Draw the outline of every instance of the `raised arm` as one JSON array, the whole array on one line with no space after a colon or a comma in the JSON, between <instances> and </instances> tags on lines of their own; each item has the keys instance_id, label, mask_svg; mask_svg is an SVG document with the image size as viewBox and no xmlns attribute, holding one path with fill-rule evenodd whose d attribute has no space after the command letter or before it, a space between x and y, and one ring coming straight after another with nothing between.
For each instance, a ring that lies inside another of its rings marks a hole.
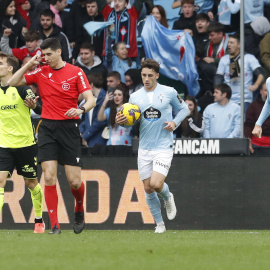
<instances>
[{"instance_id":1,"label":"raised arm","mask_svg":"<svg viewBox=\"0 0 270 270\"><path fill-rule=\"evenodd\" d=\"M41 57L37 55L34 55L31 60L28 62L15 73L13 75L8 81L8 84L11 86L17 86L26 85L26 81L24 77L24 75L27 71L28 70L34 66L36 66L40 64L41 63L37 60Z\"/></svg>"}]
</instances>

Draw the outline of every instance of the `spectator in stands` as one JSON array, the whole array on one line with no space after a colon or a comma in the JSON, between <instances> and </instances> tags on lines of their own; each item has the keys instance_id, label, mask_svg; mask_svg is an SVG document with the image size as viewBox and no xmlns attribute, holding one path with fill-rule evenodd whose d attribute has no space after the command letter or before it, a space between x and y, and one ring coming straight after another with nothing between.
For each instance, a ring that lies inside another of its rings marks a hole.
<instances>
[{"instance_id":1,"label":"spectator in stands","mask_svg":"<svg viewBox=\"0 0 270 270\"><path fill-rule=\"evenodd\" d=\"M229 35L229 40L228 44L229 54L221 58L214 81L215 85L219 84L223 82L227 83L232 89L232 96L231 101L239 105L240 105L241 97L240 72L240 38L239 34ZM258 61L253 55L249 54L245 54L244 59L244 63L245 65L244 70L245 78L244 101L244 109L245 113L252 100L253 100L253 96L252 92L256 91L259 87L265 80L265 72L261 66ZM257 77L255 83L253 83L253 75Z\"/></svg>"},{"instance_id":2,"label":"spectator in stands","mask_svg":"<svg viewBox=\"0 0 270 270\"><path fill-rule=\"evenodd\" d=\"M26 21L22 18L18 12L16 11L15 2L11 0L1 0L0 5L0 21L1 25L0 32L0 38L1 36L2 38L4 29L8 29L11 34L10 33L9 40L9 47L12 48L16 48L20 47L24 45L24 40L23 35L29 30L26 28L27 24Z\"/></svg>"},{"instance_id":3,"label":"spectator in stands","mask_svg":"<svg viewBox=\"0 0 270 270\"><path fill-rule=\"evenodd\" d=\"M213 89L214 81L214 77L216 73L216 66L212 63L208 64L203 60L205 55L205 50L203 46L197 43L196 47L196 51L195 60L199 77L198 81L200 85L200 89L196 96L197 102L201 112L202 113L206 107L214 101L213 97L214 87Z\"/></svg>"},{"instance_id":4,"label":"spectator in stands","mask_svg":"<svg viewBox=\"0 0 270 270\"><path fill-rule=\"evenodd\" d=\"M84 42L80 40L81 32L80 30L81 26L81 21L85 21L87 17L86 3L85 0L74 0L72 4L71 5L69 13L69 21L72 22L71 25L71 37L69 37L69 39L71 43L71 47L75 49L76 43L79 39L81 43ZM77 55L74 55L74 60L75 58ZM78 54L78 48L77 50L77 54ZM77 45L78 47L80 46L78 45Z\"/></svg>"},{"instance_id":5,"label":"spectator in stands","mask_svg":"<svg viewBox=\"0 0 270 270\"><path fill-rule=\"evenodd\" d=\"M127 10L128 0L114 0L114 8L111 8L106 2L106 0L98 0L98 9L101 13L106 21L114 21L115 37L115 43L123 41L126 45L128 49L128 57L137 57L138 52L137 51L136 32L137 20L142 9L144 0L136 0L131 8ZM103 56L105 56L105 44L104 46Z\"/></svg>"},{"instance_id":6,"label":"spectator in stands","mask_svg":"<svg viewBox=\"0 0 270 270\"><path fill-rule=\"evenodd\" d=\"M239 32L240 28L240 4L241 0L215 0L212 8L208 13L209 16L212 22L214 19L214 17L217 17L217 21L224 25L224 31L227 33Z\"/></svg>"},{"instance_id":7,"label":"spectator in stands","mask_svg":"<svg viewBox=\"0 0 270 270\"><path fill-rule=\"evenodd\" d=\"M270 76L270 46L269 48L270 40L270 24L267 18L263 17L257 17L251 24L251 26L255 34L259 36L261 40L259 44L259 50L260 58L259 58L262 64L262 65L266 71L268 76Z\"/></svg>"},{"instance_id":8,"label":"spectator in stands","mask_svg":"<svg viewBox=\"0 0 270 270\"><path fill-rule=\"evenodd\" d=\"M7 53L13 55L21 61L23 61L27 56L42 55L42 52L39 46L40 46L40 35L38 31L34 30L30 30L26 33L24 37L26 45L20 48L15 48L11 49L9 45L9 37L11 33L11 29L4 29L3 38L2 36L0 45L2 51Z\"/></svg>"},{"instance_id":9,"label":"spectator in stands","mask_svg":"<svg viewBox=\"0 0 270 270\"><path fill-rule=\"evenodd\" d=\"M267 98L267 96L266 83L264 83L261 88L260 90L260 94L255 101L251 103L251 104L247 110L246 115L246 119L244 125L244 134L247 139L248 137L250 141L249 148L251 153L254 153L254 148L261 147L270 147L270 118L268 117L262 126L262 134L261 138L258 138L252 135L252 131L258 118L259 118L261 112Z\"/></svg>"},{"instance_id":10,"label":"spectator in stands","mask_svg":"<svg viewBox=\"0 0 270 270\"><path fill-rule=\"evenodd\" d=\"M204 111L203 115L205 124L203 134L203 138L239 138L240 136L241 114L240 110L240 106L230 101L231 96L232 92L231 88L227 84L221 83L223 84L216 85L214 92L214 99L215 103L208 105Z\"/></svg>"},{"instance_id":11,"label":"spectator in stands","mask_svg":"<svg viewBox=\"0 0 270 270\"><path fill-rule=\"evenodd\" d=\"M92 147L96 144L101 144L106 145L106 140L101 136L105 126L106 126L107 122L106 120L102 121L98 121L98 113L104 101L105 95L106 97L106 92L103 88L103 79L101 74L91 74L87 76L91 87L93 95L96 99L96 106L85 114L85 120L80 124L79 129L81 134L82 140L82 145Z\"/></svg>"},{"instance_id":12,"label":"spectator in stands","mask_svg":"<svg viewBox=\"0 0 270 270\"><path fill-rule=\"evenodd\" d=\"M195 31L196 27L195 25L197 13L195 11L194 0L182 0L182 12L179 19L178 20L174 22L173 29L176 30L184 30L188 31L192 36Z\"/></svg>"},{"instance_id":13,"label":"spectator in stands","mask_svg":"<svg viewBox=\"0 0 270 270\"><path fill-rule=\"evenodd\" d=\"M168 28L168 23L167 21L165 9L160 5L155 5L152 10L151 15L156 18L159 23L160 21L160 24L167 28Z\"/></svg>"},{"instance_id":14,"label":"spectator in stands","mask_svg":"<svg viewBox=\"0 0 270 270\"><path fill-rule=\"evenodd\" d=\"M96 55L101 59L102 59L102 55L104 36L104 31L101 31L96 33L92 36L90 36L83 26L86 23L90 21L95 21L100 22L104 21L104 20L103 16L99 13L98 9L97 0L85 0L87 14L76 19L77 21L78 27L76 31L76 44L73 51L73 59L77 58L79 52L79 48L82 43L86 41L90 43L94 46L95 54Z\"/></svg>"},{"instance_id":15,"label":"spectator in stands","mask_svg":"<svg viewBox=\"0 0 270 270\"><path fill-rule=\"evenodd\" d=\"M216 66L217 67L221 57L223 57L227 52L228 37L225 33L224 26L217 22L213 22L215 23L210 24L208 28L209 37L209 41L206 46L206 56L204 59L205 62L215 64Z\"/></svg>"},{"instance_id":16,"label":"spectator in stands","mask_svg":"<svg viewBox=\"0 0 270 270\"><path fill-rule=\"evenodd\" d=\"M207 13L212 8L214 0L195 0L194 4L195 8L195 11L198 13ZM172 4L172 8L176 8L181 7L183 1L175 0L174 1ZM179 11L179 14L181 14L181 8Z\"/></svg>"},{"instance_id":17,"label":"spectator in stands","mask_svg":"<svg viewBox=\"0 0 270 270\"><path fill-rule=\"evenodd\" d=\"M130 69L125 72L125 78L126 84L129 89L129 95L130 95L135 92L139 89L143 87L143 84L141 76L141 70L135 69Z\"/></svg>"},{"instance_id":18,"label":"spectator in stands","mask_svg":"<svg viewBox=\"0 0 270 270\"><path fill-rule=\"evenodd\" d=\"M112 72L108 72L107 77L107 88L108 92L112 91L115 88L120 85L121 85L121 77L119 73L120 72L114 71L110 71Z\"/></svg>"},{"instance_id":19,"label":"spectator in stands","mask_svg":"<svg viewBox=\"0 0 270 270\"><path fill-rule=\"evenodd\" d=\"M41 38L43 41L48 38L54 38L58 39L61 45L62 49L62 57L63 61L71 62L71 50L68 38L67 37L62 31L61 33L61 28L56 25L55 24L55 16L53 12L49 9L46 9L40 13L40 18L39 33L41 34Z\"/></svg>"},{"instance_id":20,"label":"spectator in stands","mask_svg":"<svg viewBox=\"0 0 270 270\"><path fill-rule=\"evenodd\" d=\"M193 34L193 39L195 47L198 45L205 47L207 43L208 41L209 43L209 35L207 30L210 22L210 20L209 16L205 13L201 13L196 16L196 30Z\"/></svg>"},{"instance_id":21,"label":"spectator in stands","mask_svg":"<svg viewBox=\"0 0 270 270\"><path fill-rule=\"evenodd\" d=\"M23 19L26 21L28 30L31 24L30 15L30 11L32 11L36 8L35 7L34 1L30 0L15 0L16 9Z\"/></svg>"},{"instance_id":22,"label":"spectator in stands","mask_svg":"<svg viewBox=\"0 0 270 270\"><path fill-rule=\"evenodd\" d=\"M67 0L48 0L43 1L37 5L36 14L35 18L31 24L31 29L39 29L40 17L40 13L45 10L50 8L55 15L55 23L68 38L69 40L73 37L72 34L72 27L73 21L69 20L69 12L65 11L65 9L67 6Z\"/></svg>"},{"instance_id":23,"label":"spectator in stands","mask_svg":"<svg viewBox=\"0 0 270 270\"><path fill-rule=\"evenodd\" d=\"M121 77L121 81L125 83L125 73L128 69L132 68L136 68L136 62L131 59L128 55L128 49L126 46L125 42L118 42L113 45L113 48L111 45L111 39L109 33L107 36L106 54L105 57L105 63L107 67L108 71L118 71Z\"/></svg>"},{"instance_id":24,"label":"spectator in stands","mask_svg":"<svg viewBox=\"0 0 270 270\"><path fill-rule=\"evenodd\" d=\"M251 26L251 22L255 20L257 17L261 17L264 16L264 7L265 5L270 6L270 0L256 0L258 1L250 0L245 0L245 20L244 18L245 27L244 31L245 37L245 52L248 53L255 55L258 59L259 55L256 53L260 52L258 50L258 44L259 42Z\"/></svg>"},{"instance_id":25,"label":"spectator in stands","mask_svg":"<svg viewBox=\"0 0 270 270\"><path fill-rule=\"evenodd\" d=\"M129 97L128 92L125 88L119 86L114 89L114 92L107 93L103 103L99 111L98 116L98 121L103 121L107 120L108 125L110 129L110 137L106 145L131 145L132 139L133 138L132 131L132 127L123 127L115 123L115 117L118 111L123 104L128 102ZM108 109L107 107L108 104Z\"/></svg>"},{"instance_id":26,"label":"spectator in stands","mask_svg":"<svg viewBox=\"0 0 270 270\"><path fill-rule=\"evenodd\" d=\"M86 75L91 74L101 74L103 78L103 81L106 81L107 71L106 67L102 64L101 59L96 55L95 54L95 50L93 45L87 42L84 42L80 47L80 53L79 57L78 57L75 65L80 67L86 74Z\"/></svg>"},{"instance_id":27,"label":"spectator in stands","mask_svg":"<svg viewBox=\"0 0 270 270\"><path fill-rule=\"evenodd\" d=\"M190 111L190 115L184 120L182 122L178 128L177 128L175 133L177 138L200 138L202 135L204 127L204 122L201 114L198 110L197 103L195 97L188 95L185 100L185 101L188 106Z\"/></svg>"}]
</instances>

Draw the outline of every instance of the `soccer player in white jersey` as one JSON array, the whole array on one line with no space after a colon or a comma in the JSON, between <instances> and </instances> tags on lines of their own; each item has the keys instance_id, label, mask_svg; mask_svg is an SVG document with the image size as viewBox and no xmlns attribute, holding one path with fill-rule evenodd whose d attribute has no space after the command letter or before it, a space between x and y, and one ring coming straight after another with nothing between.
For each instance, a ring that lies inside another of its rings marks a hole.
<instances>
[{"instance_id":1,"label":"soccer player in white jersey","mask_svg":"<svg viewBox=\"0 0 270 270\"><path fill-rule=\"evenodd\" d=\"M142 71L141 73L144 86L130 96L129 102L138 105L141 111L138 161L138 168L140 177L143 182L147 204L157 224L155 233L164 233L166 229L161 213L161 206L158 194L164 199L168 219L171 220L175 218L177 212L173 195L169 190L168 185L164 182L170 167L173 155L173 131L189 114L189 110L187 106L177 93L175 89L156 83L159 76L159 64L155 60L147 59L141 65ZM123 125L127 120L125 115L121 114L116 117L116 123Z\"/></svg>"}]
</instances>

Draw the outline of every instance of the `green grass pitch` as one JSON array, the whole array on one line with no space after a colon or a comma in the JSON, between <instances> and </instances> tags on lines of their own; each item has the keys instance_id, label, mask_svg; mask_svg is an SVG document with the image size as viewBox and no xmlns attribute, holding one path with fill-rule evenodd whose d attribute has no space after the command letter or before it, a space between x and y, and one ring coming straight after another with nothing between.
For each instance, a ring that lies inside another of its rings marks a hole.
<instances>
[{"instance_id":1,"label":"green grass pitch","mask_svg":"<svg viewBox=\"0 0 270 270\"><path fill-rule=\"evenodd\" d=\"M177 269L184 270L223 270L250 270L270 269L270 231L168 231L163 234L155 234L151 231L96 231L86 230L77 236L71 231L62 231L62 235L48 235L48 231L44 234L34 234L30 231L16 231L0 230L0 269L7 270L42 269L55 270L82 270L86 269L127 270L137 269L156 270L160 269L165 270Z\"/></svg>"}]
</instances>

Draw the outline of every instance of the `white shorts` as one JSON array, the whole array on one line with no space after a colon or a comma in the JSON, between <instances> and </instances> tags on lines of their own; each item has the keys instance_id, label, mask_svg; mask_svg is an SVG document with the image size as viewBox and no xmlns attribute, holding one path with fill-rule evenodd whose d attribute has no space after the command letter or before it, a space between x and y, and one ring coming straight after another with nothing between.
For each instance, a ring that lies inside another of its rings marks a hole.
<instances>
[{"instance_id":1,"label":"white shorts","mask_svg":"<svg viewBox=\"0 0 270 270\"><path fill-rule=\"evenodd\" d=\"M166 177L170 168L172 159L173 157L173 150L147 150L139 149L138 152L138 169L141 181L151 177L153 171L157 172L165 176Z\"/></svg>"}]
</instances>

